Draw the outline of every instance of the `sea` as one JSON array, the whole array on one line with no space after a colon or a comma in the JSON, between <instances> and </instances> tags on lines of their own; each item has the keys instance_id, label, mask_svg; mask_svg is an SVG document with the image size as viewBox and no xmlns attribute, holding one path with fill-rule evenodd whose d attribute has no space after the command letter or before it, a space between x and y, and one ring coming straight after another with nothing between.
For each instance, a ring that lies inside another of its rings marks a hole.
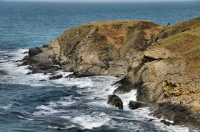
<instances>
[{"instance_id":1,"label":"sea","mask_svg":"<svg viewBox=\"0 0 200 132\"><path fill-rule=\"evenodd\" d=\"M47 44L52 40L55 39L66 30L85 23L98 21L119 20L150 20L158 24L166 25L170 22L171 25L194 18L200 17L200 1L170 2L141 2L101 3L95 2L87 3L47 2L32 2L0 1L0 132L188 132L189 128L182 126L165 125L161 122L164 118L159 119L153 116L151 111L146 107L135 110L129 110L128 105L130 100L136 101L137 91L133 90L128 94L118 95L124 103L124 110L119 110L111 106L107 105L108 95L112 94L116 86L111 85L120 79L109 76L100 76L77 78L63 78L56 80L48 80L48 75L40 74L25 75L29 72L28 66L17 66L21 63L17 60L21 60L26 55L29 48L40 47ZM54 74L62 74L66 76L71 73L63 72L61 69ZM47 81L41 82L40 79L47 79Z\"/></svg>"}]
</instances>

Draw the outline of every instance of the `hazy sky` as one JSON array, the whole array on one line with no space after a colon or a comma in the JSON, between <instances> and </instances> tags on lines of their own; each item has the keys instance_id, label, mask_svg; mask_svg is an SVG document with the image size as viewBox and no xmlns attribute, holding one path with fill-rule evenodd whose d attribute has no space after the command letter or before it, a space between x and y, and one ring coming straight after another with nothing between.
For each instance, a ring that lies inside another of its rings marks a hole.
<instances>
[{"instance_id":1,"label":"hazy sky","mask_svg":"<svg viewBox=\"0 0 200 132\"><path fill-rule=\"evenodd\" d=\"M162 1L160 2L165 1L196 1L194 0L2 0L5 1L52 1L56 2L60 1L67 2L142 2L157 1ZM195 0L197 1L199 0Z\"/></svg>"}]
</instances>

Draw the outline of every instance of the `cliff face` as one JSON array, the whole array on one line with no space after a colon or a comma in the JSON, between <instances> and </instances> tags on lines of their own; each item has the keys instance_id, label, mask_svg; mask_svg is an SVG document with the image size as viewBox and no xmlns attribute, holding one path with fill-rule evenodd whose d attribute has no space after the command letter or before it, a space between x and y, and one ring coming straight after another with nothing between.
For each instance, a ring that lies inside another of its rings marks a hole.
<instances>
[{"instance_id":1,"label":"cliff face","mask_svg":"<svg viewBox=\"0 0 200 132\"><path fill-rule=\"evenodd\" d=\"M200 80L200 26L200 19L199 18L177 24L171 27L167 27L161 32L167 36L159 38L157 42L152 45L141 54L132 59L130 63L126 77L132 84L139 88L138 91L138 100L150 103L158 104L158 108L154 111L154 115L159 117L163 116L172 120L174 120L175 124L186 124L189 126L199 126L200 118Z\"/></svg>"},{"instance_id":2,"label":"cliff face","mask_svg":"<svg viewBox=\"0 0 200 132\"><path fill-rule=\"evenodd\" d=\"M152 40L155 34L159 33L162 27L151 22L145 21L111 21L109 22L101 22L91 23L65 31L57 40L60 44L61 48L61 59L60 61L64 68L70 71L74 71L80 75L106 75L119 76L122 74L126 73L129 62L129 58L138 51L142 51L152 44Z\"/></svg>"},{"instance_id":3,"label":"cliff face","mask_svg":"<svg viewBox=\"0 0 200 132\"><path fill-rule=\"evenodd\" d=\"M156 36L161 30L163 27L148 21L111 21L109 22L101 22L91 23L76 27L66 31L59 37L48 44L48 48L43 48L43 52L33 57L33 59L35 62L51 64L57 63L61 65L61 67L67 71L72 71L81 76L98 75L104 75L119 76L126 73L129 63L129 59L139 51L143 51L152 44Z\"/></svg>"},{"instance_id":4,"label":"cliff face","mask_svg":"<svg viewBox=\"0 0 200 132\"><path fill-rule=\"evenodd\" d=\"M98 22L83 25L68 30L55 40L51 41L48 45L40 49L30 49L29 56L23 60L24 64L30 64L33 71L39 72L45 69L56 69L61 68L67 71L73 72L78 76L103 75L119 76L124 75L124 79L120 83L122 84L113 92L121 94L128 92L134 88L138 89L137 99L150 104L157 104L156 110L154 110L154 115L159 117L163 116L173 120L175 124L185 124L189 126L200 126L200 59L200 18L199 18L176 24L171 27L160 26L149 21L120 21ZM60 66L58 67L54 67L55 64Z\"/></svg>"}]
</instances>

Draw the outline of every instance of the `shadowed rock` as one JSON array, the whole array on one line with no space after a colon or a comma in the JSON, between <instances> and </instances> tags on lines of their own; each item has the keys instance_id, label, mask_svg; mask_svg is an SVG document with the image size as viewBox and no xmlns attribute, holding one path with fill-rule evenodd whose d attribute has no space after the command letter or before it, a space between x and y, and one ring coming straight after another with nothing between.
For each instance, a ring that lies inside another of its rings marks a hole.
<instances>
[{"instance_id":1,"label":"shadowed rock","mask_svg":"<svg viewBox=\"0 0 200 132\"><path fill-rule=\"evenodd\" d=\"M29 56L31 57L36 55L40 53L42 53L42 49L37 47L35 48L33 48L29 49Z\"/></svg>"},{"instance_id":2,"label":"shadowed rock","mask_svg":"<svg viewBox=\"0 0 200 132\"><path fill-rule=\"evenodd\" d=\"M141 108L146 106L147 105L142 102L134 101L130 101L129 104L129 108L133 110L136 109Z\"/></svg>"},{"instance_id":3,"label":"shadowed rock","mask_svg":"<svg viewBox=\"0 0 200 132\"><path fill-rule=\"evenodd\" d=\"M49 77L49 80L54 80L62 78L63 76L61 73L60 75L56 75L56 76Z\"/></svg>"},{"instance_id":4,"label":"shadowed rock","mask_svg":"<svg viewBox=\"0 0 200 132\"><path fill-rule=\"evenodd\" d=\"M123 103L121 99L116 95L110 95L108 96L108 100L107 104L109 104L118 108L119 109L123 110Z\"/></svg>"},{"instance_id":5,"label":"shadowed rock","mask_svg":"<svg viewBox=\"0 0 200 132\"><path fill-rule=\"evenodd\" d=\"M118 87L114 90L113 94L117 94L115 93L120 94L122 94L130 92L133 88L130 81L126 78L124 78L118 81L113 84L111 84L116 86Z\"/></svg>"}]
</instances>

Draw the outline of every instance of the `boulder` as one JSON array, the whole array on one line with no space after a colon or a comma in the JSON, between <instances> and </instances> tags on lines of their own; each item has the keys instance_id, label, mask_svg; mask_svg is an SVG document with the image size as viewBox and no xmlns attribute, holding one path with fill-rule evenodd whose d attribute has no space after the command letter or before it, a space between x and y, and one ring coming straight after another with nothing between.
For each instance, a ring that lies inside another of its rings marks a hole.
<instances>
[{"instance_id":1,"label":"boulder","mask_svg":"<svg viewBox=\"0 0 200 132\"><path fill-rule=\"evenodd\" d=\"M42 80L38 80L41 81L48 81L44 79L40 79Z\"/></svg>"},{"instance_id":2,"label":"boulder","mask_svg":"<svg viewBox=\"0 0 200 132\"><path fill-rule=\"evenodd\" d=\"M62 78L63 76L61 73L60 75L56 75L56 76L49 77L49 80L54 80Z\"/></svg>"},{"instance_id":3,"label":"boulder","mask_svg":"<svg viewBox=\"0 0 200 132\"><path fill-rule=\"evenodd\" d=\"M130 101L129 104L129 108L133 110L136 109L141 108L146 106L146 104L142 102L136 101Z\"/></svg>"},{"instance_id":4,"label":"boulder","mask_svg":"<svg viewBox=\"0 0 200 132\"><path fill-rule=\"evenodd\" d=\"M116 95L109 95L108 98L108 102L106 103L116 107L121 110L123 110L123 103L121 99Z\"/></svg>"}]
</instances>

